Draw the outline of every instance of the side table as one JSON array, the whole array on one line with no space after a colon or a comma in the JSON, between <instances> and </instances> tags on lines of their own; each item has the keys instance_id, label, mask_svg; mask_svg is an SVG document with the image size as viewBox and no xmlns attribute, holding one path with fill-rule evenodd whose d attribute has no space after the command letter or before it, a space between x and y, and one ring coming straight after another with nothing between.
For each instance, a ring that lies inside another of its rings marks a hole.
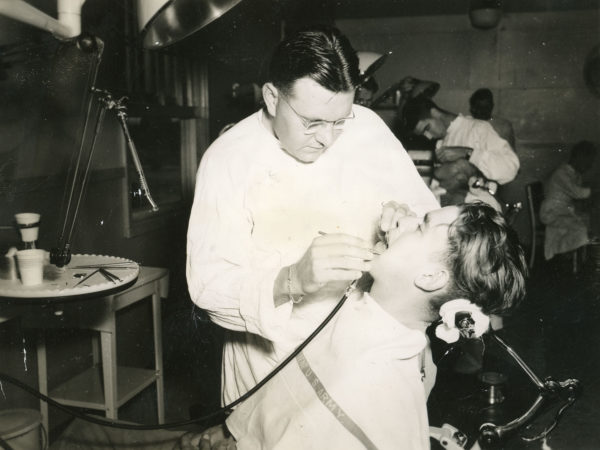
<instances>
[{"instance_id":1,"label":"side table","mask_svg":"<svg viewBox=\"0 0 600 450\"><path fill-rule=\"evenodd\" d=\"M158 423L164 423L164 389L160 298L167 298L169 279L168 270L164 268L148 267L140 267L139 275L136 282L128 288L117 293L85 301L73 301L65 303L51 303L43 307L28 305L33 310L25 314L19 313L24 327L38 329L37 355L39 392L64 405L104 411L107 418L118 419L118 408L153 383L156 383L157 407ZM76 376L54 388L48 393L48 381L45 330L54 328L75 328L93 330L97 332L92 341L93 366ZM131 305L149 298L152 304L154 354L154 369L147 369L123 366L117 366L117 333L116 324L117 312ZM48 405L41 400L40 407L44 427L48 431Z\"/></svg>"}]
</instances>

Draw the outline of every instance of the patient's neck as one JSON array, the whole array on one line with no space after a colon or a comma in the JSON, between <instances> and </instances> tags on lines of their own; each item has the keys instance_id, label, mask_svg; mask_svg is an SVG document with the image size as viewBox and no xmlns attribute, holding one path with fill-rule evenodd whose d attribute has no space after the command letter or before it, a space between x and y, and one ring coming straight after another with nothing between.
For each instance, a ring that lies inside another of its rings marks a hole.
<instances>
[{"instance_id":1,"label":"patient's neck","mask_svg":"<svg viewBox=\"0 0 600 450\"><path fill-rule=\"evenodd\" d=\"M370 290L371 297L387 312L399 322L409 328L424 331L430 322L429 301L428 295L412 284L407 285L391 284L382 283L375 280Z\"/></svg>"}]
</instances>

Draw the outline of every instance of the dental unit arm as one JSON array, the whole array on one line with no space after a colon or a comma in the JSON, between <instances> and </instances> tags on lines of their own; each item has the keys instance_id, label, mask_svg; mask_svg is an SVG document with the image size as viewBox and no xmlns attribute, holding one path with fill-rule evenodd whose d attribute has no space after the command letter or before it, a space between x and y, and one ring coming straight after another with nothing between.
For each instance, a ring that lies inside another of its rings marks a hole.
<instances>
[{"instance_id":1,"label":"dental unit arm","mask_svg":"<svg viewBox=\"0 0 600 450\"><path fill-rule=\"evenodd\" d=\"M542 381L504 340L492 331L491 336L499 345L517 364L537 387L538 394L532 405L520 416L503 425L487 422L480 425L477 440L468 450L478 450L488 448L492 448L513 432L530 423L543 410L545 405L551 400L562 399L565 403L557 412L553 421L545 430L534 437L530 438L520 437L524 440L532 441L544 438L555 428L563 412L574 403L581 391L580 381L576 379L569 379L562 381L556 381L549 377ZM469 440L465 434L448 424L445 424L441 427L430 427L430 436L440 443L442 447L451 450L465 450Z\"/></svg>"}]
</instances>

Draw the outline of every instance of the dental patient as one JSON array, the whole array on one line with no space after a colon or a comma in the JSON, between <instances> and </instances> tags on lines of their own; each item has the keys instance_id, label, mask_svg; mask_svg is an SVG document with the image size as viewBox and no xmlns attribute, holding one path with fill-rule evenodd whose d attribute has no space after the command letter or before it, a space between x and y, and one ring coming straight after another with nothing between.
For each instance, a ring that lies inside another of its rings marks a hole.
<instances>
[{"instance_id":1,"label":"dental patient","mask_svg":"<svg viewBox=\"0 0 600 450\"><path fill-rule=\"evenodd\" d=\"M373 261L370 273L374 281L368 293L354 291L335 317L295 359L256 393L238 406L226 421L226 426L214 427L200 434L184 434L180 444L183 449L299 449L429 449L429 430L426 405L429 388L435 375L425 363L426 337L424 331L429 324L443 317L445 324L438 326L439 336L455 333L453 313L446 314L446 310L470 311L474 335L480 336L488 327L487 314L504 315L514 308L524 296L524 276L526 269L522 250L515 235L498 212L481 202L432 210L422 219L410 216L400 219L400 227L388 235L388 249Z\"/></svg>"}]
</instances>

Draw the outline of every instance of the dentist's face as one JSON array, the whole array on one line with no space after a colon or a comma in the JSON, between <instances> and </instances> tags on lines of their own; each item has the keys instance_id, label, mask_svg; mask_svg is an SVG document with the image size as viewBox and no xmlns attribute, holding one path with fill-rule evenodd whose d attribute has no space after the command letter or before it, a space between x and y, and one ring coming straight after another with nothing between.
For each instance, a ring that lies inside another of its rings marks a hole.
<instances>
[{"instance_id":1,"label":"dentist's face","mask_svg":"<svg viewBox=\"0 0 600 450\"><path fill-rule=\"evenodd\" d=\"M343 131L343 121L351 116L354 96L354 90L336 93L328 90L309 78L301 78L294 83L291 94L285 96L281 91L277 91L277 98L272 115L272 124L275 135L279 140L282 148L293 157L304 163L311 163L317 160L337 139ZM318 120L323 122L315 124Z\"/></svg>"}]
</instances>

